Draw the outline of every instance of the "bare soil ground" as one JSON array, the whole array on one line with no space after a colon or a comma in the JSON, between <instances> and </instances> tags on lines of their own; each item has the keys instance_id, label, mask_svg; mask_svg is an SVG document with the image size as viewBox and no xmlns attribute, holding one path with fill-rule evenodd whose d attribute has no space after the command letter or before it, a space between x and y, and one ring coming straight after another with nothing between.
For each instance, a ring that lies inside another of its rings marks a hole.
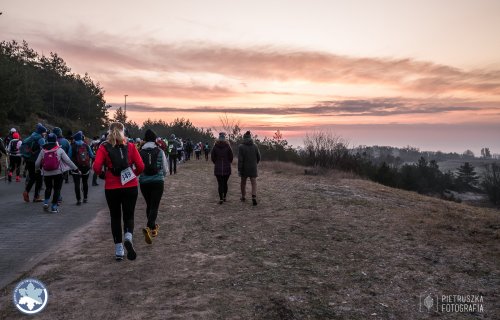
<instances>
[{"instance_id":1,"label":"bare soil ground","mask_svg":"<svg viewBox=\"0 0 500 320\"><path fill-rule=\"evenodd\" d=\"M500 319L500 212L440 200L382 186L371 182L333 174L318 176L305 176L302 168L287 164L263 163L259 179L259 206L239 202L239 179L235 173L230 179L230 190L227 203L217 204L216 178L212 175L213 166L204 162L191 161L179 167L178 175L167 177L158 221L161 226L160 233L152 245L146 245L140 231L145 223L145 207L141 195L136 210L135 246L138 253L138 260L116 262L107 212L100 213L92 224L73 234L51 255L25 276L36 277L47 285L50 296L48 305L35 319L432 319ZM420 296L428 294L484 295L484 313L464 313L419 312ZM28 318L17 311L11 302L12 285L3 290L0 300L0 319L21 319Z\"/></svg>"}]
</instances>

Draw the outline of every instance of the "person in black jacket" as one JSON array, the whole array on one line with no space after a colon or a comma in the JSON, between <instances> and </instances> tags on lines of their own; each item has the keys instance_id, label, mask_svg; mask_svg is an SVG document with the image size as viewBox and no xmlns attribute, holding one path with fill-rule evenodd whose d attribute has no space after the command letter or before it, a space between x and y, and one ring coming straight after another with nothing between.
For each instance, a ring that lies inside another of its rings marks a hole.
<instances>
[{"instance_id":1,"label":"person in black jacket","mask_svg":"<svg viewBox=\"0 0 500 320\"><path fill-rule=\"evenodd\" d=\"M239 145L238 152L238 173L241 178L241 196L240 200L245 202L246 190L246 184L247 178L250 178L252 189L252 202L254 206L257 205L256 195L257 189L257 185L256 180L258 173L257 166L261 159L260 152L256 144L252 140L250 131L247 131L243 136L243 143Z\"/></svg>"},{"instance_id":2,"label":"person in black jacket","mask_svg":"<svg viewBox=\"0 0 500 320\"><path fill-rule=\"evenodd\" d=\"M231 174L231 164L233 160L233 153L231 148L229 144L226 140L226 135L223 131L219 135L219 137L211 151L211 159L214 164L214 175L216 176L218 184L219 204L221 204L226 201L226 198L228 190L228 180Z\"/></svg>"}]
</instances>

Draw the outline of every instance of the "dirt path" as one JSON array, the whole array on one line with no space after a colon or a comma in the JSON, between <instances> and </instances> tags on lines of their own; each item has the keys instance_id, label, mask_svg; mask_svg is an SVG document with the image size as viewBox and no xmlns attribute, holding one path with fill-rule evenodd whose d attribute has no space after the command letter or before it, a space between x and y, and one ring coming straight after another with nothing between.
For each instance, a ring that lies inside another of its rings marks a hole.
<instances>
[{"instance_id":1,"label":"dirt path","mask_svg":"<svg viewBox=\"0 0 500 320\"><path fill-rule=\"evenodd\" d=\"M500 317L500 245L500 213L496 211L447 202L385 187L370 182L327 176L304 176L301 168L285 165L263 164L259 184L259 203L257 207L239 201L239 182L236 175L231 176L228 203L217 205L216 181L209 163L192 161L181 166L177 175L167 177L166 188L159 217L160 235L152 245L146 245L139 230L145 224L144 205L141 196L137 206L135 240L138 257L136 261L115 262L108 215L99 215L94 222L75 236L25 276L37 277L48 286L50 302L36 318L43 319L421 319L438 317L444 319L494 319ZM419 299L421 294L480 294L484 296L484 312L472 314L419 312ZM10 301L12 286L8 286L0 298L0 319L28 318L19 314Z\"/></svg>"}]
</instances>

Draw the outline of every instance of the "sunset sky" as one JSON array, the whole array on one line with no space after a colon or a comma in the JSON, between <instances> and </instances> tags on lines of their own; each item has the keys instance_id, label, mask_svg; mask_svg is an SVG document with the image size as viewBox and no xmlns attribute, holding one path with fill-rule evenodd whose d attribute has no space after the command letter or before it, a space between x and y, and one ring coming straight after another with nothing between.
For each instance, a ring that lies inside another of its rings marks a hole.
<instances>
[{"instance_id":1,"label":"sunset sky","mask_svg":"<svg viewBox=\"0 0 500 320\"><path fill-rule=\"evenodd\" d=\"M332 130L348 139L352 145L411 145L422 149L462 152L469 148L477 154L482 147L489 147L493 153L500 153L500 0L386 0L382 1L288 0L245 1L225 0L65 1L5 0L0 5L0 40L26 40L32 48L43 54L58 53L75 73L87 73L104 87L106 102L116 107L124 105L124 95L127 94L127 116L140 124L148 118L171 121L176 117L188 118L197 126L210 127L219 126L219 118L224 112L261 136L271 136L278 128L293 145L300 145L304 134L316 130Z\"/></svg>"}]
</instances>

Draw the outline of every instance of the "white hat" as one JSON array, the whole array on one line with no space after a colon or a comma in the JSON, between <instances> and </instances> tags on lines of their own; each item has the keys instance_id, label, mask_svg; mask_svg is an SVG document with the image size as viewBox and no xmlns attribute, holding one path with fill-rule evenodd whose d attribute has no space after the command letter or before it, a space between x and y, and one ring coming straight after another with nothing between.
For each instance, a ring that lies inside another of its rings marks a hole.
<instances>
[{"instance_id":1,"label":"white hat","mask_svg":"<svg viewBox=\"0 0 500 320\"><path fill-rule=\"evenodd\" d=\"M18 131L14 128L11 128L10 131L12 133L16 132Z\"/></svg>"}]
</instances>

